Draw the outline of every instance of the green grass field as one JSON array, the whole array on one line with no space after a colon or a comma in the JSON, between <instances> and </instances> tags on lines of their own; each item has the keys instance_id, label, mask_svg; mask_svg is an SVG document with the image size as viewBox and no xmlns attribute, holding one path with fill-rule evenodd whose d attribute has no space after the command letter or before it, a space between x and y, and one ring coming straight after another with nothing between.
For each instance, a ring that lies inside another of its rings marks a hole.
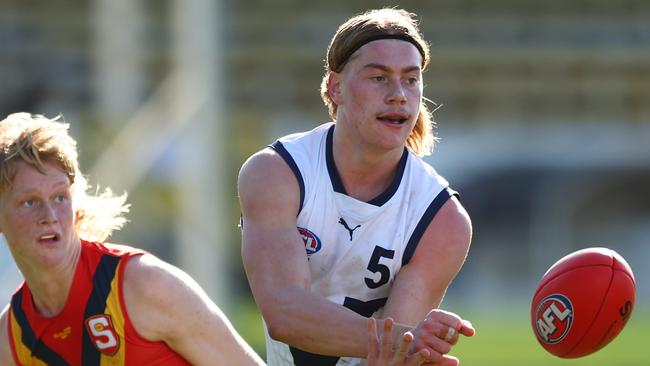
<instances>
[{"instance_id":1,"label":"green grass field","mask_svg":"<svg viewBox=\"0 0 650 366\"><path fill-rule=\"evenodd\" d=\"M476 336L470 339L465 339L454 349L453 354L460 358L462 365L467 366L603 366L650 366L650 312L635 312L622 333L607 346L594 354L578 359L563 359L556 357L545 351L535 338L527 317L523 319L519 316L514 320L513 316L494 314L472 321L477 331Z\"/></svg>"},{"instance_id":2,"label":"green grass field","mask_svg":"<svg viewBox=\"0 0 650 366\"><path fill-rule=\"evenodd\" d=\"M537 342L533 334L529 323L527 309L514 307L512 312L479 313L471 311L462 311L463 315L471 319L477 331L476 337L463 339L451 353L459 357L463 366L650 366L650 308L643 311L636 309L622 333L610 344L595 354L577 359L560 359L546 352ZM235 327L260 354L264 357L264 340L260 314L252 303L236 307L237 311L230 315Z\"/></svg>"}]
</instances>

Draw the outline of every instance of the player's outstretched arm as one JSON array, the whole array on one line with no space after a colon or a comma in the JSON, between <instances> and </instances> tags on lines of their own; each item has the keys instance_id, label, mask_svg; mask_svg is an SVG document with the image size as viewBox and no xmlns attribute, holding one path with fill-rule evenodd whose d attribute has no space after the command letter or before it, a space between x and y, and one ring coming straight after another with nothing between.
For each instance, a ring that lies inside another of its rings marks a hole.
<instances>
[{"instance_id":1,"label":"player's outstretched arm","mask_svg":"<svg viewBox=\"0 0 650 366\"><path fill-rule=\"evenodd\" d=\"M0 314L0 365L12 366L15 365L11 352L9 340L8 328L8 324L9 318L8 316L9 306L7 305Z\"/></svg>"},{"instance_id":2,"label":"player's outstretched arm","mask_svg":"<svg viewBox=\"0 0 650 366\"><path fill-rule=\"evenodd\" d=\"M290 168L278 154L271 149L267 149L252 156L241 168L238 185L243 220L242 237L242 254L244 267L254 296L272 338L309 352L327 355L365 357L367 353L367 319L344 307L310 291L311 277L304 243L297 230L296 216L300 206L300 194L298 182Z\"/></svg>"},{"instance_id":3,"label":"player's outstretched arm","mask_svg":"<svg viewBox=\"0 0 650 366\"><path fill-rule=\"evenodd\" d=\"M198 284L188 275L179 269L149 254L130 258L126 265L124 277L124 299L129 316L137 332L146 339L152 341L163 341L184 358L193 365L244 365L259 366L264 364L261 359L234 329L222 312L208 297Z\"/></svg>"},{"instance_id":4,"label":"player's outstretched arm","mask_svg":"<svg viewBox=\"0 0 650 366\"><path fill-rule=\"evenodd\" d=\"M468 252L472 234L471 223L468 215L455 197L451 197L440 209L425 231L412 258L397 275L390 295L382 314L385 317L393 317L397 323L413 327L414 340L412 350L428 349L430 362L454 362L446 360L455 358L447 355L458 340L459 335L472 336L475 332L471 324L453 313L437 309L440 304L448 286L461 268Z\"/></svg>"}]
</instances>

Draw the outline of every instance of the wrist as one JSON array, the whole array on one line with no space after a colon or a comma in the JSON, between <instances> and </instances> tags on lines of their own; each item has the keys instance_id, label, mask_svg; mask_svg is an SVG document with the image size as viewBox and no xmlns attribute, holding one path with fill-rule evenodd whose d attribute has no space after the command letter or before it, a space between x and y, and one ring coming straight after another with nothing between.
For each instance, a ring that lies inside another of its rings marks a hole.
<instances>
[{"instance_id":1,"label":"wrist","mask_svg":"<svg viewBox=\"0 0 650 366\"><path fill-rule=\"evenodd\" d=\"M393 322L391 334L392 345L397 345L401 344L402 338L405 333L412 330L413 327L404 324ZM376 319L377 325L376 330L377 334L377 338L381 342L385 319Z\"/></svg>"}]
</instances>

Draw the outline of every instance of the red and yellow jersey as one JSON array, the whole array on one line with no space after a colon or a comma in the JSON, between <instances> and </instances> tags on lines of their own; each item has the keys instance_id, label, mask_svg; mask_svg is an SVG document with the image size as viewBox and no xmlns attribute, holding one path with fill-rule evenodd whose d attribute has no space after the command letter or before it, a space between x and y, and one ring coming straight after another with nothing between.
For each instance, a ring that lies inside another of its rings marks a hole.
<instances>
[{"instance_id":1,"label":"red and yellow jersey","mask_svg":"<svg viewBox=\"0 0 650 366\"><path fill-rule=\"evenodd\" d=\"M125 264L130 257L145 253L131 247L109 244L82 242L82 251L68 299L61 313L53 318L46 318L38 314L35 308L29 286L25 283L16 291L11 300L9 315L9 340L15 362L20 366L43 365L57 366L72 365L95 366L118 365L164 365L168 366L189 365L184 359L172 350L163 342L151 342L138 335L131 322L125 307L122 291L122 287Z\"/></svg>"}]
</instances>

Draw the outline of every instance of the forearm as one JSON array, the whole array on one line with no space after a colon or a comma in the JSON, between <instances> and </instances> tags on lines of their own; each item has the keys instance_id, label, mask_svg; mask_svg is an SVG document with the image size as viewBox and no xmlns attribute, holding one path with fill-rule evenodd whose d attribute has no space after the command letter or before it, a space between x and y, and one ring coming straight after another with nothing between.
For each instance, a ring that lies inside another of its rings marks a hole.
<instances>
[{"instance_id":1,"label":"forearm","mask_svg":"<svg viewBox=\"0 0 650 366\"><path fill-rule=\"evenodd\" d=\"M200 338L192 335L186 338L190 342L185 342L181 345L175 344L172 346L179 346L175 350L194 365L201 366L215 365L215 360L219 360L218 364L229 365L256 366L265 366L264 362L246 342L239 335L233 328L220 323L217 329L211 333L207 334L201 334Z\"/></svg>"},{"instance_id":2,"label":"forearm","mask_svg":"<svg viewBox=\"0 0 650 366\"><path fill-rule=\"evenodd\" d=\"M270 336L279 341L308 352L326 355L339 356L365 357L367 350L367 318L306 289L297 287L292 288L274 289L273 300L259 303L263 314Z\"/></svg>"},{"instance_id":3,"label":"forearm","mask_svg":"<svg viewBox=\"0 0 650 366\"><path fill-rule=\"evenodd\" d=\"M398 324L402 325L409 328L415 327L431 310L437 308L440 302L439 300L433 299L429 296L418 296L404 293L409 291L404 291L401 289L393 287L393 290L380 314L382 318L390 317Z\"/></svg>"},{"instance_id":4,"label":"forearm","mask_svg":"<svg viewBox=\"0 0 650 366\"><path fill-rule=\"evenodd\" d=\"M234 328L230 322L220 310L215 308L219 315L218 317L223 325L220 329L224 329L224 336L220 337L222 339L227 339L220 348L230 348L222 351L218 350L213 356L208 364L213 364L215 359L223 360L222 363L226 365L239 365L262 366L267 366L255 351ZM206 347L213 347L216 342L212 342L213 344L207 344ZM223 354L228 354L229 358L224 359Z\"/></svg>"}]
</instances>

